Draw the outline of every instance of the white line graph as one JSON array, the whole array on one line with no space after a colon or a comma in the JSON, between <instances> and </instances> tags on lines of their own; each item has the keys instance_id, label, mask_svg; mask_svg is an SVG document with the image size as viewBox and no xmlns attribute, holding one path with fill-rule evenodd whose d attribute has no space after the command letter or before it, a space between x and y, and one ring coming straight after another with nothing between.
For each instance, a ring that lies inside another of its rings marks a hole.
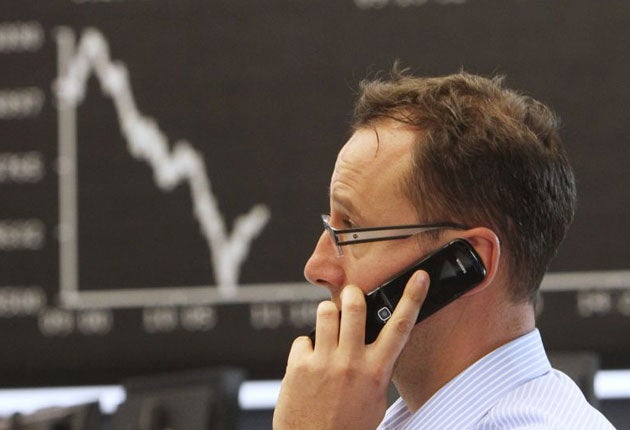
<instances>
[{"instance_id":1,"label":"white line graph","mask_svg":"<svg viewBox=\"0 0 630 430\"><path fill-rule=\"evenodd\" d=\"M125 64L111 60L107 40L97 29L88 29L82 35L77 46L73 29L61 26L55 33L58 51L58 78L54 84L58 108L60 255L60 299L63 307L80 310L232 303L258 303L280 301L304 301L325 299L328 295L325 289L313 287L304 282L248 285L246 289L238 288L238 276L240 267L248 255L250 244L260 233L270 218L269 209L263 205L255 205L248 214L237 217L231 236L228 234L215 197L212 192L203 158L188 142L176 142L169 153L169 142L154 120L143 115L136 107ZM130 155L149 164L153 168L155 182L160 189L167 191L184 182L190 187L193 210L212 255L212 266L218 283L217 288L206 286L164 286L160 288L112 289L80 291L78 283L78 232L76 108L84 101L87 81L91 73L95 74L105 94L113 100ZM541 286L542 292L569 291L602 291L629 288L630 271L548 273Z\"/></svg>"},{"instance_id":2,"label":"white line graph","mask_svg":"<svg viewBox=\"0 0 630 430\"><path fill-rule=\"evenodd\" d=\"M241 266L249 254L251 242L260 234L270 219L270 212L267 206L260 204L253 206L249 212L236 218L231 234L227 230L226 224L219 210L218 203L212 191L203 157L192 145L185 141L175 142L171 151L167 138L153 119L142 114L136 106L126 66L121 62L111 60L107 40L96 28L85 29L77 45L73 29L61 27L55 31L58 53L58 76L52 87L57 97L59 150L60 224L59 234L60 244L60 295L62 303L75 306L80 304L80 294L78 280L78 231L76 110L85 98L88 78L94 73L104 94L112 99L121 129L131 156L146 163L152 168L156 185L165 192L185 182L190 188L193 211L209 248L219 296L224 299L236 296L238 288L238 278Z\"/></svg>"}]
</instances>

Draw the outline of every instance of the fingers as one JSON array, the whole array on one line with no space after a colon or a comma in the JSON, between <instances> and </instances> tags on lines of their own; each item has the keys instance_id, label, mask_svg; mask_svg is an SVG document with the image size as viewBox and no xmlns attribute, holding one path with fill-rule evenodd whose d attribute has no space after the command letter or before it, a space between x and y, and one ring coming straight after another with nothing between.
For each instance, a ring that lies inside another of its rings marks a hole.
<instances>
[{"instance_id":1,"label":"fingers","mask_svg":"<svg viewBox=\"0 0 630 430\"><path fill-rule=\"evenodd\" d=\"M289 359L314 351L319 354L327 355L336 351L354 354L359 353L365 349L366 301L363 293L357 286L349 285L344 288L341 295L341 315L337 306L332 301L325 301L319 304L317 311L316 334L316 343L314 347L308 337L301 337L295 340L290 353ZM373 345L369 345L376 355L378 360L392 364L400 354L415 324L419 311L426 296L429 284L429 278L425 271L417 271L407 284L402 297L396 307L392 316Z\"/></svg>"},{"instance_id":2,"label":"fingers","mask_svg":"<svg viewBox=\"0 0 630 430\"><path fill-rule=\"evenodd\" d=\"M341 300L342 314L339 341L340 346L349 351L356 351L364 346L366 317L366 303L363 292L357 286L349 285L344 288L341 294Z\"/></svg>"},{"instance_id":3,"label":"fingers","mask_svg":"<svg viewBox=\"0 0 630 430\"><path fill-rule=\"evenodd\" d=\"M339 311L336 305L330 301L324 301L319 304L317 309L316 332L316 343L315 347L318 352L327 353L337 347L339 332Z\"/></svg>"},{"instance_id":4,"label":"fingers","mask_svg":"<svg viewBox=\"0 0 630 430\"><path fill-rule=\"evenodd\" d=\"M294 340L290 350L287 362L289 366L301 357L310 352L311 354L313 351L312 344L310 340L307 336L300 336Z\"/></svg>"},{"instance_id":5,"label":"fingers","mask_svg":"<svg viewBox=\"0 0 630 430\"><path fill-rule=\"evenodd\" d=\"M365 316L366 308L365 299L362 291L358 287L351 285L345 287L341 295L342 308L341 311L342 318L337 307L332 301L325 301L319 304L317 311L316 332L316 341L315 350L322 353L327 353L336 349L338 345L343 345L345 349L351 350L364 345L365 329Z\"/></svg>"},{"instance_id":6,"label":"fingers","mask_svg":"<svg viewBox=\"0 0 630 430\"><path fill-rule=\"evenodd\" d=\"M397 358L406 343L410 333L414 326L421 306L425 299L429 284L429 278L426 272L422 271L417 271L407 284L402 297L396 307L392 316L381 332L375 343L381 359L391 361L391 357Z\"/></svg>"}]
</instances>

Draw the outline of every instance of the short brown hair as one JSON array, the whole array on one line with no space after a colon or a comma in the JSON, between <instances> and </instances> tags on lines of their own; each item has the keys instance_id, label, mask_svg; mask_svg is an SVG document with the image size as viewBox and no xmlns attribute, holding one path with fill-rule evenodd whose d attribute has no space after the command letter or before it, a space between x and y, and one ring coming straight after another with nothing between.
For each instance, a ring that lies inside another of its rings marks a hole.
<instances>
[{"instance_id":1,"label":"short brown hair","mask_svg":"<svg viewBox=\"0 0 630 430\"><path fill-rule=\"evenodd\" d=\"M503 78L495 77L490 79L461 72L450 76L426 78L412 76L395 65L390 77L363 81L360 85L360 94L355 107L354 128L370 126L385 118L391 118L418 128L420 137L414 148L412 173L406 178L406 192L425 221L446 220L491 228L500 238L512 281L511 297L516 301L533 300L543 277L573 218L576 204L576 190L574 176L558 132L559 122L555 114L542 103L504 87Z\"/></svg>"}]
</instances>

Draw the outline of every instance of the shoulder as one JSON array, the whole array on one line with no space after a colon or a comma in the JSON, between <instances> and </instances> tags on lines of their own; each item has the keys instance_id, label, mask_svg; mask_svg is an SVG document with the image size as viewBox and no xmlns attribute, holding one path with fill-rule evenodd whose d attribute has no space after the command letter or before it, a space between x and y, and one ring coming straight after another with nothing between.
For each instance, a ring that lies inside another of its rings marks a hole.
<instances>
[{"instance_id":1,"label":"shoulder","mask_svg":"<svg viewBox=\"0 0 630 430\"><path fill-rule=\"evenodd\" d=\"M571 379L562 372L553 369L547 373L526 383L511 391L492 407L475 428L479 430L502 429L560 430L569 428L577 430L615 429L602 414L589 404L578 387Z\"/></svg>"}]
</instances>

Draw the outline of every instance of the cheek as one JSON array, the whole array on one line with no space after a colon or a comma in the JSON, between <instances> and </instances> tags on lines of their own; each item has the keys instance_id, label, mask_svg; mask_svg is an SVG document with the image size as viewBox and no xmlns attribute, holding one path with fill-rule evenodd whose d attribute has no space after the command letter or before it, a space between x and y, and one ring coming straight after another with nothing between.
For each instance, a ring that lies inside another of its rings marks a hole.
<instances>
[{"instance_id":1,"label":"cheek","mask_svg":"<svg viewBox=\"0 0 630 430\"><path fill-rule=\"evenodd\" d=\"M392 260L390 257L390 252L386 252L381 249L380 252L361 252L353 253L353 257L352 264L346 265L346 274L348 283L358 286L366 294L372 291L391 278L396 272L399 264L394 263L392 266ZM376 244L362 244L362 246L368 247Z\"/></svg>"},{"instance_id":2,"label":"cheek","mask_svg":"<svg viewBox=\"0 0 630 430\"><path fill-rule=\"evenodd\" d=\"M357 286L366 294L372 291L385 281L383 270L387 265L387 254L383 252L383 243L372 242L374 243L366 243L349 246L344 249L344 258L347 258L348 264L346 264L346 278L348 284L352 284Z\"/></svg>"},{"instance_id":3,"label":"cheek","mask_svg":"<svg viewBox=\"0 0 630 430\"><path fill-rule=\"evenodd\" d=\"M368 259L372 256L375 255L375 251L379 250L373 248L378 248L379 242L369 242L367 243L361 243L343 247L344 256L345 255L351 258L354 262L361 263L363 260Z\"/></svg>"},{"instance_id":4,"label":"cheek","mask_svg":"<svg viewBox=\"0 0 630 430\"><path fill-rule=\"evenodd\" d=\"M348 284L356 285L362 290L364 294L367 294L379 286L382 282L382 274L379 273L378 267L377 268L374 264L363 267L358 267L352 270L352 273L345 272L348 276Z\"/></svg>"},{"instance_id":5,"label":"cheek","mask_svg":"<svg viewBox=\"0 0 630 430\"><path fill-rule=\"evenodd\" d=\"M414 240L398 242L379 242L360 244L350 248L357 248L345 254L352 259L352 263L346 266L346 274L348 283L356 285L365 293L369 293L421 258L423 254Z\"/></svg>"}]
</instances>

